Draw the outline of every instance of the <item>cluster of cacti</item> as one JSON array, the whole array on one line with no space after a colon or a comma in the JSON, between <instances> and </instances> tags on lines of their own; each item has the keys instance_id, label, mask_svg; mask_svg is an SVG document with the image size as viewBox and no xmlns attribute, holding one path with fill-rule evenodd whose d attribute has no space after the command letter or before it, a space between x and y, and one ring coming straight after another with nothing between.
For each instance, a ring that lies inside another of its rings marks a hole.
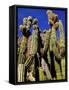
<instances>
[{"instance_id":1,"label":"cluster of cacti","mask_svg":"<svg viewBox=\"0 0 69 90\"><path fill-rule=\"evenodd\" d=\"M64 32L61 20L58 20L58 16L50 10L47 11L48 19L49 23L51 27L49 30L44 30L41 32L39 27L38 24L38 20L37 18L33 18L30 16L26 18L26 16L23 20L23 24L19 26L20 31L22 32L23 36L21 39L22 40L18 39L19 48L18 46L18 55L17 76L18 79L17 82L21 82L36 81L54 80L58 80L65 79L65 43ZM56 37L56 31L58 27L60 34L59 44ZM32 28L32 32L30 35L30 28ZM20 40L20 43L19 41Z\"/></svg>"}]
</instances>

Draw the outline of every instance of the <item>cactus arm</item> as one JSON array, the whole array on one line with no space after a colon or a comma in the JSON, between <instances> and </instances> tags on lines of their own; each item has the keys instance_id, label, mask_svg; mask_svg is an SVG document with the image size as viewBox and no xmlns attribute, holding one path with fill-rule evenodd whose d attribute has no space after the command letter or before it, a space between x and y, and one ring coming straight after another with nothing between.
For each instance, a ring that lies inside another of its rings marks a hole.
<instances>
[{"instance_id":1,"label":"cactus arm","mask_svg":"<svg viewBox=\"0 0 69 90\"><path fill-rule=\"evenodd\" d=\"M63 27L62 22L63 21L59 20L59 25L60 37L60 47L65 47L65 40Z\"/></svg>"},{"instance_id":2,"label":"cactus arm","mask_svg":"<svg viewBox=\"0 0 69 90\"><path fill-rule=\"evenodd\" d=\"M64 52L63 50L61 54L65 52L65 42L64 31L63 27L62 22L63 21L59 20L59 25L60 37L60 51L62 47L64 50ZM65 55L64 58L61 59L61 67L62 75L62 79L65 79Z\"/></svg>"},{"instance_id":3,"label":"cactus arm","mask_svg":"<svg viewBox=\"0 0 69 90\"><path fill-rule=\"evenodd\" d=\"M56 45L56 31L54 27L52 27L52 29L50 41L50 50L52 50L56 58L60 59L61 58L60 54Z\"/></svg>"},{"instance_id":4,"label":"cactus arm","mask_svg":"<svg viewBox=\"0 0 69 90\"><path fill-rule=\"evenodd\" d=\"M50 34L50 30L48 31L47 32L44 37L44 46L43 51L46 52L47 52L47 50L49 46Z\"/></svg>"},{"instance_id":5,"label":"cactus arm","mask_svg":"<svg viewBox=\"0 0 69 90\"><path fill-rule=\"evenodd\" d=\"M59 20L59 25L60 37L60 53L63 57L64 56L65 50L65 40L63 27L62 22L63 21Z\"/></svg>"},{"instance_id":6,"label":"cactus arm","mask_svg":"<svg viewBox=\"0 0 69 90\"><path fill-rule=\"evenodd\" d=\"M38 47L38 33L36 32L32 32L32 53L35 54L37 53Z\"/></svg>"}]
</instances>

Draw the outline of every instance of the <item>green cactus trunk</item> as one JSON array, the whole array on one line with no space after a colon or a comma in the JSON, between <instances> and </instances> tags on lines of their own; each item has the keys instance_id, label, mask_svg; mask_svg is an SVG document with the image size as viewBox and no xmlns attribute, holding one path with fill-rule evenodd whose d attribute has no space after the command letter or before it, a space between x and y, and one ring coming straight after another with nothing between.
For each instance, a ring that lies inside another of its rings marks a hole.
<instances>
[{"instance_id":1,"label":"green cactus trunk","mask_svg":"<svg viewBox=\"0 0 69 90\"><path fill-rule=\"evenodd\" d=\"M60 64L58 64L58 62L56 60L57 57L58 60L61 60L60 57L61 59L60 54L58 50L58 47L56 45L57 41L56 36L56 32L55 28L52 27L52 29L50 41L50 51L53 51L54 57L56 57L55 59L52 60L54 60L54 64L56 73L56 78L57 80L62 79L62 78L61 74L62 76L60 68Z\"/></svg>"},{"instance_id":2,"label":"green cactus trunk","mask_svg":"<svg viewBox=\"0 0 69 90\"><path fill-rule=\"evenodd\" d=\"M65 60L65 56L62 60L61 58L61 63L62 75L62 79L65 79L65 70L66 66L65 63L66 65Z\"/></svg>"},{"instance_id":3,"label":"green cactus trunk","mask_svg":"<svg viewBox=\"0 0 69 90\"><path fill-rule=\"evenodd\" d=\"M38 49L38 32L32 32L32 50L33 54L36 54Z\"/></svg>"},{"instance_id":4,"label":"green cactus trunk","mask_svg":"<svg viewBox=\"0 0 69 90\"><path fill-rule=\"evenodd\" d=\"M25 59L25 55L23 54L25 51L27 44L27 39L28 41L27 37L23 36L23 40L22 40L19 52L18 60L18 64L22 64L23 62L24 57Z\"/></svg>"},{"instance_id":5,"label":"green cactus trunk","mask_svg":"<svg viewBox=\"0 0 69 90\"><path fill-rule=\"evenodd\" d=\"M65 40L63 27L61 20L59 20L59 25L60 37L60 47L65 47Z\"/></svg>"},{"instance_id":6,"label":"green cactus trunk","mask_svg":"<svg viewBox=\"0 0 69 90\"><path fill-rule=\"evenodd\" d=\"M54 58L54 62L56 73L56 80L61 80L62 79L62 75L60 67L60 65Z\"/></svg>"},{"instance_id":7,"label":"green cactus trunk","mask_svg":"<svg viewBox=\"0 0 69 90\"><path fill-rule=\"evenodd\" d=\"M39 72L39 81L43 81L46 80L46 75L44 75L44 72L42 68L40 67L38 68Z\"/></svg>"},{"instance_id":8,"label":"green cactus trunk","mask_svg":"<svg viewBox=\"0 0 69 90\"><path fill-rule=\"evenodd\" d=\"M62 22L63 21L59 20L59 24L60 36L60 49L61 47L65 49L65 40L63 27ZM62 75L62 79L65 79L65 55L64 58L61 59L61 67Z\"/></svg>"},{"instance_id":9,"label":"green cactus trunk","mask_svg":"<svg viewBox=\"0 0 69 90\"><path fill-rule=\"evenodd\" d=\"M52 29L50 41L50 51L54 51L53 52L56 58L57 57L59 60L60 58L60 54L58 50L58 47L56 45L57 41L56 36L56 29L52 27Z\"/></svg>"},{"instance_id":10,"label":"green cactus trunk","mask_svg":"<svg viewBox=\"0 0 69 90\"><path fill-rule=\"evenodd\" d=\"M47 32L44 36L44 48L43 49L46 54L49 44L50 38L50 32L49 31L51 30L47 31Z\"/></svg>"},{"instance_id":11,"label":"green cactus trunk","mask_svg":"<svg viewBox=\"0 0 69 90\"><path fill-rule=\"evenodd\" d=\"M17 74L18 78L17 81L20 82L24 82L24 78L25 68L24 64L18 64L18 68L17 69L18 73Z\"/></svg>"},{"instance_id":12,"label":"green cactus trunk","mask_svg":"<svg viewBox=\"0 0 69 90\"><path fill-rule=\"evenodd\" d=\"M23 54L26 48L27 44L27 37L23 36L23 39L20 47L18 59L18 82L24 82L25 67L24 63L25 61L25 55ZM20 64L22 67L19 67Z\"/></svg>"}]
</instances>

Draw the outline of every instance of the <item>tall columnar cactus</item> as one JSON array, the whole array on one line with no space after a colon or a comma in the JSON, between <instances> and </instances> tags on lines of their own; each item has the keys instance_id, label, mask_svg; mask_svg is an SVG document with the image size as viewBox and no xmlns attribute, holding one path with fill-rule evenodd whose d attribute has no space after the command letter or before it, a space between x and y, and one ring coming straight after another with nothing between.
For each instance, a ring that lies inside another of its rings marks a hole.
<instances>
[{"instance_id":1,"label":"tall columnar cactus","mask_svg":"<svg viewBox=\"0 0 69 90\"><path fill-rule=\"evenodd\" d=\"M61 67L65 66L61 64L62 60L61 60L64 55L64 51L66 50L64 49L65 46L64 45L65 42L64 42L64 32L63 32L63 26L62 26L62 22L60 20L58 21L58 16L50 10L47 11L47 15L48 15L48 20L51 27L51 37L50 37L50 52L53 52L53 54L52 55L54 55L54 56L50 56L54 58L50 58L53 59L54 62L54 66L55 66L54 68L55 68L55 71L56 71L56 78L57 80L62 79L61 75L62 76L62 73L61 73ZM56 30L59 27L59 30L60 30L60 40L59 39L60 43L59 43L59 47L57 46L57 39L56 39ZM58 60L58 61L57 60ZM63 60L64 61L64 60ZM52 61L51 61L52 62ZM52 63L51 64L52 64ZM51 65L52 66L52 65ZM64 70L64 69L63 70Z\"/></svg>"},{"instance_id":2,"label":"tall columnar cactus","mask_svg":"<svg viewBox=\"0 0 69 90\"><path fill-rule=\"evenodd\" d=\"M35 73L35 77L37 82L37 77L40 77L38 76L37 75L38 70L37 69L38 65L37 64L38 60L36 60L37 56L38 48L38 41L39 35L38 37L39 29L37 24L34 24L32 27L33 31L32 32L32 53L34 56L35 64L34 62L35 67L34 65ZM37 66L36 67L36 65L37 65Z\"/></svg>"},{"instance_id":3,"label":"tall columnar cactus","mask_svg":"<svg viewBox=\"0 0 69 90\"><path fill-rule=\"evenodd\" d=\"M59 46L60 50L59 53L61 57L59 60L60 60L60 64L59 65L55 59L55 68L57 72L56 74L57 76L57 80L61 79L65 79L65 53L64 55L65 51L65 40L63 26L61 20L59 20L59 25L60 37L59 41L60 41ZM60 67L61 67L61 68L60 69ZM59 73L60 72L62 73Z\"/></svg>"},{"instance_id":4,"label":"tall columnar cactus","mask_svg":"<svg viewBox=\"0 0 69 90\"><path fill-rule=\"evenodd\" d=\"M21 43L19 52L18 61L18 82L24 82L24 78L25 68L24 64L25 60L25 57L24 53L26 49L27 43L27 39L29 39L25 36L23 36L23 39ZM20 66L21 66L21 67L20 68ZM21 77L23 78L20 78Z\"/></svg>"},{"instance_id":5,"label":"tall columnar cactus","mask_svg":"<svg viewBox=\"0 0 69 90\"><path fill-rule=\"evenodd\" d=\"M31 70L34 71L35 68L35 65L34 64L35 64L35 54L37 54L37 50L38 50L38 25L37 25L37 19L34 19L32 23L33 24L32 29L34 30L32 31L31 42L30 43L31 43L31 49L32 49L32 52L31 53L28 53L28 55L27 54L26 60L24 64L25 67L29 69L33 65L34 67ZM28 20L30 20L28 21L28 25L30 25L31 26L29 22L30 21L32 20L31 17L28 17ZM29 71L27 70L27 72ZM32 62L34 62L32 63ZM28 38L29 39L29 38ZM29 51L30 52L30 51ZM30 71L31 72L31 71Z\"/></svg>"},{"instance_id":6,"label":"tall columnar cactus","mask_svg":"<svg viewBox=\"0 0 69 90\"><path fill-rule=\"evenodd\" d=\"M25 55L23 54L25 51L27 44L27 38L23 36L23 38L20 48L18 59L18 82L23 82L24 80L24 75L25 69L24 65L25 59Z\"/></svg>"},{"instance_id":7,"label":"tall columnar cactus","mask_svg":"<svg viewBox=\"0 0 69 90\"><path fill-rule=\"evenodd\" d=\"M24 79L25 69L25 65L24 64L26 60L25 56L24 52L25 53L27 46L27 42L28 40L30 27L32 22L31 23L32 17L27 17L29 18L24 18L23 21L23 25L19 25L21 26L19 27L21 31L23 34L23 39L21 43L19 52L18 61L18 82L24 82L25 78ZM21 77L22 77L22 78L21 79Z\"/></svg>"},{"instance_id":8,"label":"tall columnar cactus","mask_svg":"<svg viewBox=\"0 0 69 90\"><path fill-rule=\"evenodd\" d=\"M51 49L54 55L54 57L57 57L52 59L54 60L54 63L56 74L56 78L57 80L61 79L61 74L60 65L56 60L56 58L59 60L61 60L61 58L60 54L58 50L58 48L56 44L57 43L56 34L56 30L53 26L52 29L50 41L50 51ZM60 62L61 61L59 61L59 62Z\"/></svg>"},{"instance_id":9,"label":"tall columnar cactus","mask_svg":"<svg viewBox=\"0 0 69 90\"><path fill-rule=\"evenodd\" d=\"M62 79L65 79L65 53L64 55L65 51L65 40L64 31L63 27L62 22L63 21L59 20L59 25L60 37L60 53L63 58L61 60L61 67L62 75Z\"/></svg>"},{"instance_id":10,"label":"tall columnar cactus","mask_svg":"<svg viewBox=\"0 0 69 90\"><path fill-rule=\"evenodd\" d=\"M57 41L56 36L56 30L53 26L52 28L50 41L50 51L54 51L53 52L56 58L61 59L60 53L59 53L57 45L56 46Z\"/></svg>"},{"instance_id":11,"label":"tall columnar cactus","mask_svg":"<svg viewBox=\"0 0 69 90\"><path fill-rule=\"evenodd\" d=\"M48 50L49 49L49 43L50 43L50 34L51 34L51 30L49 30L49 31L45 30L43 31L43 36L41 37L42 38L43 46L45 46L43 47L43 51L42 52L43 52L43 58L41 59L41 66L44 71L46 75L45 75L47 81L47 79L51 80L52 79L52 76L51 76L50 70L49 70L48 63L50 62L50 58L48 57L49 56L47 53L49 50ZM47 56L47 59L45 57ZM47 63L47 62L49 62ZM48 55L48 56L47 55ZM49 59L49 60L48 59ZM48 60L48 61L47 60ZM41 70L40 71L41 71Z\"/></svg>"},{"instance_id":12,"label":"tall columnar cactus","mask_svg":"<svg viewBox=\"0 0 69 90\"><path fill-rule=\"evenodd\" d=\"M37 25L33 25L32 38L32 53L35 55L37 53L38 47L38 26Z\"/></svg>"},{"instance_id":13,"label":"tall columnar cactus","mask_svg":"<svg viewBox=\"0 0 69 90\"><path fill-rule=\"evenodd\" d=\"M44 53L46 53L49 47L50 40L50 36L51 30L47 31L48 30L44 31L44 35L43 39L44 45L43 49Z\"/></svg>"},{"instance_id":14,"label":"tall columnar cactus","mask_svg":"<svg viewBox=\"0 0 69 90\"><path fill-rule=\"evenodd\" d=\"M60 54L62 55L65 51L65 40L64 31L63 27L62 22L63 21L59 20L59 25L60 37Z\"/></svg>"},{"instance_id":15,"label":"tall columnar cactus","mask_svg":"<svg viewBox=\"0 0 69 90\"><path fill-rule=\"evenodd\" d=\"M23 39L21 43L19 53L18 60L18 64L23 64L25 62L23 61L25 56L23 53L25 52L27 44L27 37L23 36Z\"/></svg>"}]
</instances>

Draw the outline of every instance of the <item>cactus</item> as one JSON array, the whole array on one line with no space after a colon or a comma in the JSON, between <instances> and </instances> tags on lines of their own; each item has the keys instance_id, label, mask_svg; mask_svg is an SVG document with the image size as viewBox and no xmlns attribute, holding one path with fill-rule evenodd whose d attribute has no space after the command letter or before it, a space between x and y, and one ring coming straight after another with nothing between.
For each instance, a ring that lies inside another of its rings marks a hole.
<instances>
[{"instance_id":1,"label":"cactus","mask_svg":"<svg viewBox=\"0 0 69 90\"><path fill-rule=\"evenodd\" d=\"M32 50L33 54L36 54L38 49L38 26L37 25L33 25L32 38Z\"/></svg>"},{"instance_id":2,"label":"cactus","mask_svg":"<svg viewBox=\"0 0 69 90\"><path fill-rule=\"evenodd\" d=\"M56 80L61 80L62 79L62 75L60 65L56 60L57 59L54 59L54 63L56 72Z\"/></svg>"},{"instance_id":3,"label":"cactus","mask_svg":"<svg viewBox=\"0 0 69 90\"><path fill-rule=\"evenodd\" d=\"M50 34L51 31L50 30L48 31L44 31L44 39L43 37L44 44L44 48L43 49L44 53L46 53L48 48L49 48L49 46Z\"/></svg>"},{"instance_id":4,"label":"cactus","mask_svg":"<svg viewBox=\"0 0 69 90\"><path fill-rule=\"evenodd\" d=\"M20 50L19 50L19 56L18 56L18 72L19 73L18 76L22 77L22 78L20 78L20 81L19 81L19 79L18 79L18 82L24 82L24 71L25 71L24 61L25 62L25 56L24 53L26 49L26 46L27 46L27 37L23 36L23 39L21 43ZM19 67L19 65L22 65L22 67ZM23 68L23 69L19 69L19 68ZM19 78L19 77L18 78Z\"/></svg>"},{"instance_id":5,"label":"cactus","mask_svg":"<svg viewBox=\"0 0 69 90\"><path fill-rule=\"evenodd\" d=\"M53 52L56 58L61 59L60 52L59 54L58 47L56 45L57 41L56 36L56 32L55 28L52 27L51 35L50 42L50 51L54 51Z\"/></svg>"},{"instance_id":6,"label":"cactus","mask_svg":"<svg viewBox=\"0 0 69 90\"><path fill-rule=\"evenodd\" d=\"M62 64L63 61L64 61L65 59L62 61L62 52L64 54L64 48L65 48L64 31L63 31L63 27L61 21L59 21L59 31L60 31L60 43L59 46L60 46L59 48L60 48L60 51L58 50L58 47L56 46L56 43L57 43L57 39L56 39L56 31L55 28L52 27L52 32L51 32L51 39L50 39L50 50L53 51L54 55L58 60L61 60L59 62L61 62L61 64ZM62 79L62 73L65 74L65 71L62 71L66 69L63 69L64 68L64 65L61 65L56 60L54 60L55 70L56 70L56 78L57 80ZM65 75L63 75L63 78ZM62 50L62 51L61 50ZM61 68L60 68L61 67ZM64 73L63 72L64 72Z\"/></svg>"},{"instance_id":7,"label":"cactus","mask_svg":"<svg viewBox=\"0 0 69 90\"><path fill-rule=\"evenodd\" d=\"M63 21L59 20L59 25L60 37L60 53L63 58L61 60L61 67L62 75L62 79L65 79L65 53L64 55L65 51L65 40L63 27L62 22Z\"/></svg>"},{"instance_id":8,"label":"cactus","mask_svg":"<svg viewBox=\"0 0 69 90\"><path fill-rule=\"evenodd\" d=\"M52 78L49 68L47 64L43 58L42 57L41 65L42 63L42 68L44 71L46 75L45 74L46 80L51 80Z\"/></svg>"},{"instance_id":9,"label":"cactus","mask_svg":"<svg viewBox=\"0 0 69 90\"><path fill-rule=\"evenodd\" d=\"M39 81L45 81L46 79L46 75L44 75L44 72L42 68L40 67L38 68L39 72Z\"/></svg>"},{"instance_id":10,"label":"cactus","mask_svg":"<svg viewBox=\"0 0 69 90\"><path fill-rule=\"evenodd\" d=\"M63 27L62 22L63 21L59 20L59 25L60 37L60 54L63 56L65 52L65 40Z\"/></svg>"},{"instance_id":11,"label":"cactus","mask_svg":"<svg viewBox=\"0 0 69 90\"><path fill-rule=\"evenodd\" d=\"M58 15L54 13L50 10L47 10L48 22L49 23L51 27L57 23L58 21ZM56 26L56 28L57 28L57 27Z\"/></svg>"},{"instance_id":12,"label":"cactus","mask_svg":"<svg viewBox=\"0 0 69 90\"><path fill-rule=\"evenodd\" d=\"M27 41L28 41L28 33L29 33L29 29L30 29L30 24L28 23L29 22L29 20L27 20L27 18L25 18L23 19L23 23L24 25L21 25L19 27L22 33L23 33L23 38L20 46L20 50L19 50L19 56L18 56L18 75L23 78L20 78L20 81L19 81L19 79L18 79L18 82L22 81L21 82L24 82L25 66L24 64L25 63L26 57L25 57L25 54L24 54L26 50L27 47ZM22 67L23 69L19 69L19 68L21 68L21 67L19 67L19 65L22 65L23 67ZM21 70L19 71L19 70ZM18 78L19 78L19 77Z\"/></svg>"},{"instance_id":13,"label":"cactus","mask_svg":"<svg viewBox=\"0 0 69 90\"><path fill-rule=\"evenodd\" d=\"M61 20L58 21L58 15L57 15L50 10L47 11L48 19L49 23L51 27L49 30L45 30L42 32L39 31L38 23L38 19L36 18L33 19L31 16L25 17L23 20L23 24L19 26L19 28L23 35L22 39L19 43L18 41L18 61L17 72L18 70L17 74L18 80L17 80L18 82L33 81L37 81L54 80L58 80L65 79L65 63L66 65L65 60L65 40L63 26ZM60 38L57 42L56 33L57 28L59 28L60 36ZM30 29L32 26L32 34L30 34ZM39 80L36 78L39 77ZM59 44L58 42L59 40Z\"/></svg>"},{"instance_id":14,"label":"cactus","mask_svg":"<svg viewBox=\"0 0 69 90\"><path fill-rule=\"evenodd\" d=\"M36 18L34 18L32 22L33 25L37 25L38 23L38 19Z\"/></svg>"},{"instance_id":15,"label":"cactus","mask_svg":"<svg viewBox=\"0 0 69 90\"><path fill-rule=\"evenodd\" d=\"M24 82L24 78L25 68L24 64L18 64L18 66L17 71L18 69L17 77L18 77L17 81L20 82Z\"/></svg>"},{"instance_id":16,"label":"cactus","mask_svg":"<svg viewBox=\"0 0 69 90\"><path fill-rule=\"evenodd\" d=\"M62 79L65 79L66 76L65 75L66 71L65 70L66 65L65 67L66 63L65 62L65 56L61 61L61 67L62 75Z\"/></svg>"}]
</instances>

